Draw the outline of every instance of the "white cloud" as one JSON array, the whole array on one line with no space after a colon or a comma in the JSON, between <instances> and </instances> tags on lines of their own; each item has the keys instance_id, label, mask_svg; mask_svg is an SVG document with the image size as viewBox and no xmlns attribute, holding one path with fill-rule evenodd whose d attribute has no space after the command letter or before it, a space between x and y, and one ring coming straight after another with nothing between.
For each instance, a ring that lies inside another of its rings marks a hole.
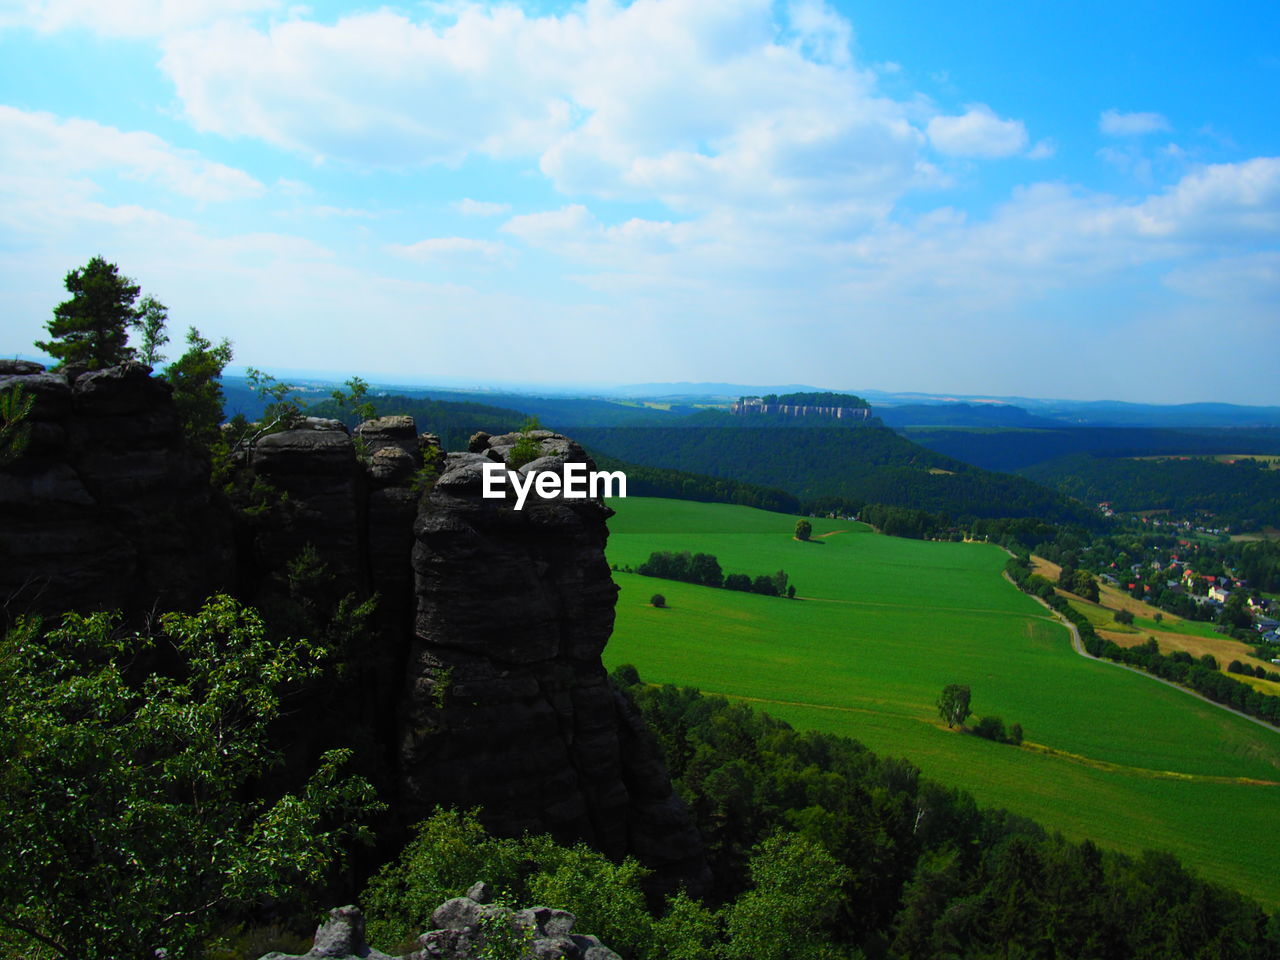
<instances>
[{"instance_id":1,"label":"white cloud","mask_svg":"<svg viewBox=\"0 0 1280 960\"><path fill-rule=\"evenodd\" d=\"M466 216L473 216L488 217L501 215L507 213L511 210L511 204L499 202L479 201L468 198L463 198L452 205L460 213Z\"/></svg>"},{"instance_id":2,"label":"white cloud","mask_svg":"<svg viewBox=\"0 0 1280 960\"><path fill-rule=\"evenodd\" d=\"M1241 163L1208 165L1189 173L1167 190L1132 206L1120 207L1108 214L1108 228L1138 236L1160 239L1172 239L1206 245L1239 244L1268 239L1280 239L1280 157L1259 157Z\"/></svg>"},{"instance_id":3,"label":"white cloud","mask_svg":"<svg viewBox=\"0 0 1280 960\"><path fill-rule=\"evenodd\" d=\"M1056 153L1057 149L1057 144L1051 137L1038 141L1026 155L1030 159L1045 159L1053 157Z\"/></svg>"},{"instance_id":4,"label":"white cloud","mask_svg":"<svg viewBox=\"0 0 1280 960\"><path fill-rule=\"evenodd\" d=\"M52 177L107 173L129 180L143 181L201 202L216 202L256 196L263 192L263 185L243 171L205 159L193 151L177 148L148 132L128 132L87 120L73 118L61 120L49 113L25 111L0 104L0 175L45 180Z\"/></svg>"},{"instance_id":5,"label":"white cloud","mask_svg":"<svg viewBox=\"0 0 1280 960\"><path fill-rule=\"evenodd\" d=\"M1100 132L1109 136L1128 137L1171 130L1171 128L1166 118L1159 113L1149 112L1122 113L1112 109L1104 111L1100 116L1099 123Z\"/></svg>"},{"instance_id":6,"label":"white cloud","mask_svg":"<svg viewBox=\"0 0 1280 960\"><path fill-rule=\"evenodd\" d=\"M874 74L850 63L848 23L821 2L795 2L779 24L770 0L594 0L558 15L532 16L512 6L463 6L450 23L418 22L387 10L347 17L331 25L292 20L261 29L229 22L167 40L163 61L189 117L199 128L231 136L253 136L315 158L394 168L432 163L459 164L471 155L536 158L541 171L563 192L664 202L680 210L709 209L720 203L771 205L822 203L852 195L878 207L936 173L918 158L925 137L911 122L916 108L877 93Z\"/></svg>"},{"instance_id":7,"label":"white cloud","mask_svg":"<svg viewBox=\"0 0 1280 960\"><path fill-rule=\"evenodd\" d=\"M439 237L426 239L405 245L393 244L388 246L388 250L398 257L421 262L463 259L496 260L510 251L501 243L461 237Z\"/></svg>"},{"instance_id":8,"label":"white cloud","mask_svg":"<svg viewBox=\"0 0 1280 960\"><path fill-rule=\"evenodd\" d=\"M87 29L109 35L146 37L167 34L206 25L221 19L266 11L283 10L283 0L17 0L0 12L0 27L27 26L43 32L71 29Z\"/></svg>"},{"instance_id":9,"label":"white cloud","mask_svg":"<svg viewBox=\"0 0 1280 960\"><path fill-rule=\"evenodd\" d=\"M938 116L930 120L927 127L929 139L934 148L945 155L959 157L1002 157L1020 153L1026 148L1028 137L1025 125L1020 120L1001 120L986 104L970 104L962 116Z\"/></svg>"}]
</instances>

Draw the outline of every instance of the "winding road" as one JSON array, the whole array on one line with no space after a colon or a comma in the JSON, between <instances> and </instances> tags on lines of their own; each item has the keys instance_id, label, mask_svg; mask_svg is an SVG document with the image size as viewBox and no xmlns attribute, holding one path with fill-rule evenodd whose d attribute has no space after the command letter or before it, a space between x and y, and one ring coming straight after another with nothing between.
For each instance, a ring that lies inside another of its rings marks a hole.
<instances>
[{"instance_id":1,"label":"winding road","mask_svg":"<svg viewBox=\"0 0 1280 960\"><path fill-rule=\"evenodd\" d=\"M1077 626L1053 608L1042 598L1027 594L1043 606L1055 620L1065 626L1070 632L1073 649L1083 657L1121 669L1127 670L1156 682L1160 683L1247 720L1273 733L1280 733L1280 729L1261 719L1251 716L1225 704L1219 703L1189 688L1132 666L1092 655L1085 649ZM1017 586L1007 572L1002 572L1003 577L1012 585Z\"/></svg>"}]
</instances>

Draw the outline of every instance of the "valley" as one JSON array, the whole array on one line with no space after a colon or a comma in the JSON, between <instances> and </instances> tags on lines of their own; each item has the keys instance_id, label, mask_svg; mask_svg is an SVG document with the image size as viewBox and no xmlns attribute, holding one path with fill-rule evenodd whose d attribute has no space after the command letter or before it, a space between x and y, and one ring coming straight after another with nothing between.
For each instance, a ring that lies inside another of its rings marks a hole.
<instances>
[{"instance_id":1,"label":"valley","mask_svg":"<svg viewBox=\"0 0 1280 960\"><path fill-rule=\"evenodd\" d=\"M1276 906L1280 892L1270 849L1256 842L1255 829L1265 830L1280 798L1280 735L1130 671L1079 657L1071 649L1066 629L999 575L1007 555L994 545L909 540L882 536L855 522L815 519L813 543L792 538L793 518L735 506L635 498L616 502L607 556L621 568L637 566L654 550L708 552L728 571L786 571L797 591L797 600L755 596L616 572L621 589L615 631L604 656L609 667L632 663L648 683L686 684L747 702L799 727L852 736L881 754L902 756L936 778L1077 839L1086 837L1128 853L1153 848L1171 851L1202 874ZM994 715L1024 728L1026 740L1020 749L946 729L934 705L942 686L954 682L972 687L974 717ZM647 600L660 589L669 608L654 609Z\"/></svg>"}]
</instances>

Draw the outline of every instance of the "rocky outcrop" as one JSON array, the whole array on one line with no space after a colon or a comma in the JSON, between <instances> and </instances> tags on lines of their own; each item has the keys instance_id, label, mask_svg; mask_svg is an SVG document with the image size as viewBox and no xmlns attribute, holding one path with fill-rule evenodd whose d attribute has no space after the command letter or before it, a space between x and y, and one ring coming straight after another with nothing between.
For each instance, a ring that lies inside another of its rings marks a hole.
<instances>
[{"instance_id":1,"label":"rocky outcrop","mask_svg":"<svg viewBox=\"0 0 1280 960\"><path fill-rule=\"evenodd\" d=\"M70 376L12 363L0 367L0 391L18 382L36 398L29 449L0 470L0 591L11 613L120 608L132 613L195 606L210 594L238 583L238 594L293 631L300 613L284 574L304 552L328 571L313 611L351 592L357 601L378 593L376 613L345 651L344 676L303 692L280 733L286 756L299 771L324 749L338 744L355 747L364 772L376 781L397 822L383 825L385 836L420 820L437 805L482 806L487 827L499 833L548 832L563 841L586 841L611 857L636 856L654 871L659 890L685 884L697 893L709 880L701 843L639 718L608 680L600 656L612 631L617 590L604 557L609 509L598 499L541 498L533 491L524 505L480 495L485 463L530 473L563 470L568 462L594 466L574 441L549 431L474 437L466 453L441 454L438 441L405 416L367 421L350 434L339 421L311 419L260 439L239 463L260 506L233 531L229 506L209 488L209 464L184 446L168 385L137 364Z\"/></svg>"},{"instance_id":2,"label":"rocky outcrop","mask_svg":"<svg viewBox=\"0 0 1280 960\"><path fill-rule=\"evenodd\" d=\"M585 840L612 858L635 853L670 887L682 881L697 889L708 879L700 841L639 719L608 681L600 656L612 631L617 590L604 555L609 509L598 500L530 497L519 511L513 498L487 499L480 494L485 463L499 462L510 469L520 435L474 438L471 452L448 455L442 474L419 510L413 559L417 608L402 726L401 767L405 806L421 817L436 803L482 806L487 824L499 833L548 832L562 840ZM562 471L566 462L592 464L577 443L543 430L529 435L541 453L518 471Z\"/></svg>"},{"instance_id":3,"label":"rocky outcrop","mask_svg":"<svg viewBox=\"0 0 1280 960\"><path fill-rule=\"evenodd\" d=\"M575 933L576 917L567 911L538 906L518 910L490 903L486 884L475 883L466 896L452 899L438 906L431 917L435 928L419 936L419 949L398 960L474 960L493 953L485 950L502 949L502 956L519 956L524 960L622 960L617 953L602 944L596 936ZM303 955L267 954L260 960L307 960L311 958L331 958L335 960L397 960L368 946L363 915L355 905L332 909L327 920L318 927L312 949Z\"/></svg>"},{"instance_id":4,"label":"rocky outcrop","mask_svg":"<svg viewBox=\"0 0 1280 960\"><path fill-rule=\"evenodd\" d=\"M18 387L36 399L30 415L30 443L22 457L0 469L0 600L7 615L118 608L135 611L188 607L232 583L233 559L230 515L216 503L208 482L208 463L185 447L166 381L151 377L149 367L133 364L70 376L24 361L6 361L0 368L0 392Z\"/></svg>"}]
</instances>

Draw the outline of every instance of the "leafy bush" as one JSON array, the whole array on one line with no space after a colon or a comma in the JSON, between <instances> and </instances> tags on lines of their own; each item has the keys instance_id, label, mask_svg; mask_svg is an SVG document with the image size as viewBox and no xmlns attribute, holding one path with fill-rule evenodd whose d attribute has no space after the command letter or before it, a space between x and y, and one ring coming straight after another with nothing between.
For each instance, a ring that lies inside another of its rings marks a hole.
<instances>
[{"instance_id":1,"label":"leafy bush","mask_svg":"<svg viewBox=\"0 0 1280 960\"><path fill-rule=\"evenodd\" d=\"M659 593L655 593L650 600L651 605L657 608L664 608L666 604L665 596Z\"/></svg>"},{"instance_id":2,"label":"leafy bush","mask_svg":"<svg viewBox=\"0 0 1280 960\"><path fill-rule=\"evenodd\" d=\"M973 726L973 733L980 737L998 742L1004 742L1008 739L1004 724L1001 718L994 716L984 716Z\"/></svg>"},{"instance_id":3,"label":"leafy bush","mask_svg":"<svg viewBox=\"0 0 1280 960\"><path fill-rule=\"evenodd\" d=\"M382 868L360 898L366 913L369 942L382 948L411 947L417 935L430 927L431 911L445 900L462 895L477 879L489 884L504 903L538 903L571 911L578 919L577 929L600 937L606 943L631 953L644 951L652 937L641 884L648 872L630 857L618 865L583 844L562 847L546 836L505 839L491 837L479 822L478 813L439 809L416 828L416 835L397 860Z\"/></svg>"},{"instance_id":4,"label":"leafy bush","mask_svg":"<svg viewBox=\"0 0 1280 960\"><path fill-rule=\"evenodd\" d=\"M320 676L329 652L307 641L270 638L259 614L226 596L212 598L197 614L164 613L155 636L121 634L117 615L67 615L61 627L46 631L33 621L22 621L0 641L0 741L10 746L0 788L6 828L0 832L0 927L67 957L108 960L150 957L158 947L184 957L243 909L269 898L288 905L327 881L353 839L368 836L358 822L380 808L368 783L342 772L351 751L329 750L303 789L268 803L247 790L281 759L267 734L283 710L282 691L290 684ZM159 661L171 665L168 673L146 668Z\"/></svg>"}]
</instances>

